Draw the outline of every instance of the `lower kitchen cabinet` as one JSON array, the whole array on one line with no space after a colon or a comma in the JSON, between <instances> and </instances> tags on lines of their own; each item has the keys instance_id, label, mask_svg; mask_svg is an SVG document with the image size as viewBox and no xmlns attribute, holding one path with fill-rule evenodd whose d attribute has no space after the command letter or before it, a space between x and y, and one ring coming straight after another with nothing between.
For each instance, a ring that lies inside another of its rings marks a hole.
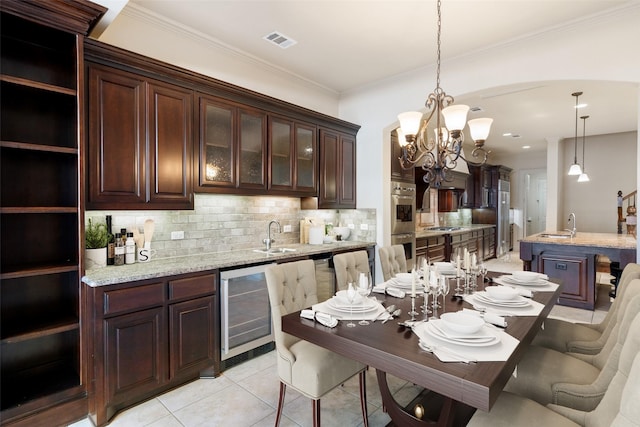
<instances>
[{"instance_id":1,"label":"lower kitchen cabinet","mask_svg":"<svg viewBox=\"0 0 640 427\"><path fill-rule=\"evenodd\" d=\"M446 247L446 238L443 234L442 236L426 237L416 239L416 259L422 256L429 260L429 262L438 262L445 261Z\"/></svg>"},{"instance_id":2,"label":"lower kitchen cabinet","mask_svg":"<svg viewBox=\"0 0 640 427\"><path fill-rule=\"evenodd\" d=\"M593 310L595 303L595 285L589 285L595 283L595 255L583 254L572 254L548 252L544 252L540 254L538 261L538 272L546 274L551 278L560 280L562 284L562 292L558 298L558 302L563 305Z\"/></svg>"},{"instance_id":3,"label":"lower kitchen cabinet","mask_svg":"<svg viewBox=\"0 0 640 427\"><path fill-rule=\"evenodd\" d=\"M90 417L97 426L105 425L117 411L199 377L200 372L213 368L214 374L219 372L219 353L216 349L218 327L215 312L217 293L217 271L202 273L88 288L87 299L92 328L88 345L93 365L90 371L90 383L94 385L89 396Z\"/></svg>"}]
</instances>

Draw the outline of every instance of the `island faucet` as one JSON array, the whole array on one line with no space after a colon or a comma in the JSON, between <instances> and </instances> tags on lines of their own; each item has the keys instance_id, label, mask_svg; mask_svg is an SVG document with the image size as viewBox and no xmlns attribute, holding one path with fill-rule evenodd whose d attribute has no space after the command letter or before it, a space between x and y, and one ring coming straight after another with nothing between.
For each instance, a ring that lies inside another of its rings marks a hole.
<instances>
[{"instance_id":1,"label":"island faucet","mask_svg":"<svg viewBox=\"0 0 640 427\"><path fill-rule=\"evenodd\" d=\"M576 218L575 213L571 212L569 216L568 223L573 223L573 227L570 229L565 229L565 231L569 231L572 238L573 237L575 236L577 232L576 223Z\"/></svg>"},{"instance_id":2,"label":"island faucet","mask_svg":"<svg viewBox=\"0 0 640 427\"><path fill-rule=\"evenodd\" d=\"M271 245L276 241L272 239L271 238L271 227L272 223L277 225L277 232L279 233L281 232L281 228L280 223L276 220L272 220L268 223L267 232L267 238L263 239L263 243L265 243L267 252L271 249Z\"/></svg>"}]
</instances>

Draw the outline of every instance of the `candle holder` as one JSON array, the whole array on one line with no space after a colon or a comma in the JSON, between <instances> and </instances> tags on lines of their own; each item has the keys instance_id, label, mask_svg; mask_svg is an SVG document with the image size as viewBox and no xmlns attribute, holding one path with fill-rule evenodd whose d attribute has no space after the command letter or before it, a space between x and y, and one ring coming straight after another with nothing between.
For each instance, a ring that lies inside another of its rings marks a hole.
<instances>
[{"instance_id":1,"label":"candle holder","mask_svg":"<svg viewBox=\"0 0 640 427\"><path fill-rule=\"evenodd\" d=\"M423 314L426 316L431 313L431 310L429 308L428 301L429 291L428 293L428 288L425 288L423 295L424 301L422 309Z\"/></svg>"},{"instance_id":2,"label":"candle holder","mask_svg":"<svg viewBox=\"0 0 640 427\"><path fill-rule=\"evenodd\" d=\"M416 297L415 294L411 296L411 310L408 314L411 316L411 321L414 321L416 316L419 314L416 310L415 307L415 301Z\"/></svg>"}]
</instances>

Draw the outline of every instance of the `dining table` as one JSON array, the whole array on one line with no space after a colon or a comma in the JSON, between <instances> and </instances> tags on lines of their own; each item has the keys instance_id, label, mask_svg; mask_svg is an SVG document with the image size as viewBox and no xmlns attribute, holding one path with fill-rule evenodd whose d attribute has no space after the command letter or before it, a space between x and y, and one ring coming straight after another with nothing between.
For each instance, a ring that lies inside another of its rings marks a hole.
<instances>
[{"instance_id":1,"label":"dining table","mask_svg":"<svg viewBox=\"0 0 640 427\"><path fill-rule=\"evenodd\" d=\"M537 315L521 316L504 316L507 326L502 330L519 341L505 361L481 361L470 363L440 361L435 355L420 348L418 336L410 328L401 324L409 319L412 303L409 293L400 298L385 294L373 294L385 306L394 305L401 310L401 315L387 322L376 321L364 326L347 327L345 321L340 321L336 327L327 327L316 321L301 317L298 311L282 317L282 328L284 332L375 368L384 408L395 426L440 426L465 425L475 410L489 411L511 376L517 374L517 366L561 293L562 284L555 281L558 285L554 291L533 292L531 300L539 303L543 306ZM387 381L387 374L410 382L427 390L431 397L428 404L438 408L420 406L419 411L415 411L416 405L406 408L395 401ZM474 308L471 304L451 291L441 301L440 313ZM504 273L488 272L484 287L498 277ZM422 297L418 296L414 304L419 307L422 303ZM421 313L416 316L416 320L423 320L425 316ZM423 411L427 416L421 417Z\"/></svg>"}]
</instances>

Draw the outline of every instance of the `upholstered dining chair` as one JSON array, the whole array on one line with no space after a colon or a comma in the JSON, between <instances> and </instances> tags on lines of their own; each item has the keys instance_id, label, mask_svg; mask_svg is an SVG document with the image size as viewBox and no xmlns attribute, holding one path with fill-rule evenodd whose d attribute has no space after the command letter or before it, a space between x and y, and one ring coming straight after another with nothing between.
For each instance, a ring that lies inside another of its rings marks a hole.
<instances>
[{"instance_id":1,"label":"upholstered dining chair","mask_svg":"<svg viewBox=\"0 0 640 427\"><path fill-rule=\"evenodd\" d=\"M336 279L336 284L337 290L347 290L349 282L358 283L359 274L361 273L370 274L370 269L367 251L362 250L334 255L333 260Z\"/></svg>"},{"instance_id":2,"label":"upholstered dining chair","mask_svg":"<svg viewBox=\"0 0 640 427\"><path fill-rule=\"evenodd\" d=\"M625 267L619 280L618 293L605 318L601 323L593 324L574 323L558 319L547 319L544 324L544 329L540 331L534 339L532 344L554 349L563 352L571 352L587 354L597 354L602 348L615 324L618 310L625 297L626 286L631 280L640 278L640 265L635 263L629 263Z\"/></svg>"},{"instance_id":3,"label":"upholstered dining chair","mask_svg":"<svg viewBox=\"0 0 640 427\"><path fill-rule=\"evenodd\" d=\"M627 284L626 298L628 302L623 309L622 315L614 327L610 336L602 351L596 355L565 353L542 347L530 346L517 367L517 376L511 378L503 390L527 397L543 405L551 403L585 411L593 410L597 406L607 390L618 367L621 349L625 346L633 346L629 341L635 342L633 336L640 336L640 326L635 329L630 325L636 325L634 320L640 311L640 279L636 279ZM640 352L640 347L634 347L635 352Z\"/></svg>"},{"instance_id":4,"label":"upholstered dining chair","mask_svg":"<svg viewBox=\"0 0 640 427\"><path fill-rule=\"evenodd\" d=\"M384 280L385 282L393 278L398 273L405 273L408 271L406 258L404 248L402 245L394 245L386 247L379 247L378 251Z\"/></svg>"},{"instance_id":5,"label":"upholstered dining chair","mask_svg":"<svg viewBox=\"0 0 640 427\"><path fill-rule=\"evenodd\" d=\"M337 354L326 349L287 334L282 331L281 317L289 313L298 311L317 303L315 268L312 259L294 262L272 265L267 268L265 273L266 277L274 329L277 357L277 369L280 380L279 398L275 426L279 425L285 398L286 386L291 387L312 400L313 427L320 427L320 398L355 375L359 374L360 396L364 426L368 426L366 399L365 365Z\"/></svg>"},{"instance_id":6,"label":"upholstered dining chair","mask_svg":"<svg viewBox=\"0 0 640 427\"><path fill-rule=\"evenodd\" d=\"M640 343L640 315L636 315L629 330L636 330L636 334L629 334L621 350L618 366L609 385L602 399L595 409L591 411L583 411L552 404L544 406L537 402L522 396L504 391L498 397L490 412L477 411L466 426L473 427L536 427L540 426L567 427L585 426L592 427L601 427L605 426L620 427L640 426L640 357L638 350Z\"/></svg>"}]
</instances>

